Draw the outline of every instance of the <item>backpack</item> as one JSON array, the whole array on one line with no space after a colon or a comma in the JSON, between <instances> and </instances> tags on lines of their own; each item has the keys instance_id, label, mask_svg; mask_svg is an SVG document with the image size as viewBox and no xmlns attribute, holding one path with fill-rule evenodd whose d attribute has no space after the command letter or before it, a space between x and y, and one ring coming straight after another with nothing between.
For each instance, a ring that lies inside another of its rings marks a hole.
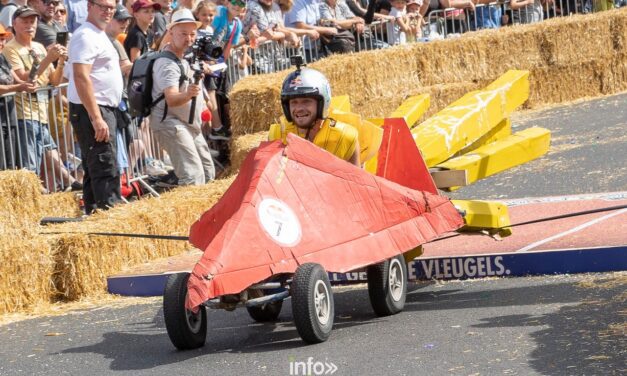
<instances>
[{"instance_id":1,"label":"backpack","mask_svg":"<svg viewBox=\"0 0 627 376\"><path fill-rule=\"evenodd\" d=\"M130 116L135 117L146 117L150 115L152 108L166 97L162 93L159 97L153 101L152 95L153 79L153 66L155 61L160 58L167 58L176 62L181 72L179 83L179 88L188 78L185 74L185 70L181 62L176 55L169 51L164 51L158 52L154 51L150 51L140 56L134 63L130 72L127 90ZM166 105L162 120L165 119L167 111L167 103Z\"/></svg>"}]
</instances>

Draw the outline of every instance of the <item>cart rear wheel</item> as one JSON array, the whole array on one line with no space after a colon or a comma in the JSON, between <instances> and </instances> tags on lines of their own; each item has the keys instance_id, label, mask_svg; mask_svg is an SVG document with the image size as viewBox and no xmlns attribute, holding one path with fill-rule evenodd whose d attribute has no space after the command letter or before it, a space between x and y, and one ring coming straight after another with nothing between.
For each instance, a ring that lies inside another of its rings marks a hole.
<instances>
[{"instance_id":1,"label":"cart rear wheel","mask_svg":"<svg viewBox=\"0 0 627 376\"><path fill-rule=\"evenodd\" d=\"M207 333L207 314L204 306L199 306L199 311L195 314L185 308L185 302L187 295L187 284L189 277L189 273L178 273L170 275L167 281L164 293L163 307L164 311L164 319L168 335L174 346L180 350L193 349L204 346Z\"/></svg>"},{"instance_id":2,"label":"cart rear wheel","mask_svg":"<svg viewBox=\"0 0 627 376\"><path fill-rule=\"evenodd\" d=\"M394 257L379 264L369 266L367 270L369 296L371 304L376 315L381 316L386 316L395 314L401 311L404 307L406 299L408 278L407 273L407 265L402 255Z\"/></svg>"},{"instance_id":3,"label":"cart rear wheel","mask_svg":"<svg viewBox=\"0 0 627 376\"><path fill-rule=\"evenodd\" d=\"M292 308L295 325L299 334L304 341L308 343L319 343L327 340L332 330L334 319L334 302L330 283L327 274L320 264L307 263L302 265L297 269L292 282Z\"/></svg>"},{"instance_id":4,"label":"cart rear wheel","mask_svg":"<svg viewBox=\"0 0 627 376\"><path fill-rule=\"evenodd\" d=\"M247 307L248 312L251 318L258 322L269 322L277 320L282 308L283 301L279 299L279 301L268 303L261 306Z\"/></svg>"}]
</instances>

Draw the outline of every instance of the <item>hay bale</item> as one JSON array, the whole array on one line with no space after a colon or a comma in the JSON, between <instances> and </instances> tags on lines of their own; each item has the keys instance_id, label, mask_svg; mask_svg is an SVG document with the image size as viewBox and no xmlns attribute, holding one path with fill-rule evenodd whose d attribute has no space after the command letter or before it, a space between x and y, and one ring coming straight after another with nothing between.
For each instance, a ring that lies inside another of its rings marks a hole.
<instances>
[{"instance_id":1,"label":"hay bale","mask_svg":"<svg viewBox=\"0 0 627 376\"><path fill-rule=\"evenodd\" d=\"M87 236L86 232L104 232L178 235L187 236L191 224L218 200L230 185L233 179L226 179L216 181L208 185L179 188L163 195L159 198L149 198L118 206L107 211L96 213L83 222L62 224L48 227L47 232L67 232L60 235L48 235L55 261L54 286L63 300L75 300L89 295L102 293L105 289L107 276L117 273L124 268L159 258L180 254L191 247L188 242L176 241L98 236Z\"/></svg>"},{"instance_id":2,"label":"hay bale","mask_svg":"<svg viewBox=\"0 0 627 376\"><path fill-rule=\"evenodd\" d=\"M41 217L41 183L35 174L26 170L10 170L0 172L0 233L13 231L17 229L27 229L37 224Z\"/></svg>"},{"instance_id":3,"label":"hay bale","mask_svg":"<svg viewBox=\"0 0 627 376\"><path fill-rule=\"evenodd\" d=\"M1 233L2 241L0 245L0 300L0 314L18 312L32 309L49 303L55 292L52 277L54 266L54 259L49 245L43 237L37 236L35 232L14 231Z\"/></svg>"},{"instance_id":4,"label":"hay bale","mask_svg":"<svg viewBox=\"0 0 627 376\"><path fill-rule=\"evenodd\" d=\"M232 138L230 149L231 151L229 171L236 174L244 160L251 150L260 145L260 142L267 141L268 137L268 131L261 131L256 133L243 135Z\"/></svg>"},{"instance_id":5,"label":"hay bale","mask_svg":"<svg viewBox=\"0 0 627 376\"><path fill-rule=\"evenodd\" d=\"M433 114L466 93L452 88L478 88L495 79L510 69L531 70L531 97L526 107L530 108L593 95L606 95L624 90L627 79L627 8L595 14L556 18L541 23L468 33L460 38L398 46L392 48L345 55L335 55L315 63L310 67L321 70L329 79L334 95L350 94L353 111L369 117L385 116L411 94L436 92L438 97L432 99L429 114ZM280 86L287 73L281 72L273 74L247 77L237 83L231 93L231 108L232 130L235 135L249 134L267 130L270 124L277 122L280 115Z\"/></svg>"},{"instance_id":6,"label":"hay bale","mask_svg":"<svg viewBox=\"0 0 627 376\"><path fill-rule=\"evenodd\" d=\"M41 217L77 217L83 214L80 209L79 199L77 194L73 192L62 192L58 193L41 195Z\"/></svg>"}]
</instances>

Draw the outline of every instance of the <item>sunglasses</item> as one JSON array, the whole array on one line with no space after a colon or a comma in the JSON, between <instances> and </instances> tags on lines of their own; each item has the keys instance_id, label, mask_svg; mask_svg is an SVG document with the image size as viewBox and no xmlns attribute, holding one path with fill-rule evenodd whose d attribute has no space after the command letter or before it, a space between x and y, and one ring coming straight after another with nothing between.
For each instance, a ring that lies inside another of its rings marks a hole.
<instances>
[{"instance_id":1,"label":"sunglasses","mask_svg":"<svg viewBox=\"0 0 627 376\"><path fill-rule=\"evenodd\" d=\"M244 7L246 6L246 1L240 0L230 0L230 3L235 6Z\"/></svg>"},{"instance_id":2,"label":"sunglasses","mask_svg":"<svg viewBox=\"0 0 627 376\"><path fill-rule=\"evenodd\" d=\"M116 6L109 6L98 3L94 1L88 1L92 4L96 6L100 9L101 12L107 12L111 13L115 12L116 8Z\"/></svg>"},{"instance_id":3,"label":"sunglasses","mask_svg":"<svg viewBox=\"0 0 627 376\"><path fill-rule=\"evenodd\" d=\"M59 14L64 15L68 12L64 9L57 9L55 12L55 14Z\"/></svg>"},{"instance_id":4,"label":"sunglasses","mask_svg":"<svg viewBox=\"0 0 627 376\"><path fill-rule=\"evenodd\" d=\"M53 5L56 6L60 4L60 1L56 0L47 0L49 1L44 1L44 4L47 6Z\"/></svg>"}]
</instances>

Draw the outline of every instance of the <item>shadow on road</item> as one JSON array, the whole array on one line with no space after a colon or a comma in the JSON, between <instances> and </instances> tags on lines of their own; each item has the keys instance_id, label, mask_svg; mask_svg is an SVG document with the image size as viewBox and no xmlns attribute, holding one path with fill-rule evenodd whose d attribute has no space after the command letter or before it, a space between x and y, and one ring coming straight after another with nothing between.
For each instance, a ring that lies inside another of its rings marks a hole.
<instances>
[{"instance_id":1,"label":"shadow on road","mask_svg":"<svg viewBox=\"0 0 627 376\"><path fill-rule=\"evenodd\" d=\"M604 289L579 287L577 282L556 283L552 282L529 286L498 289L498 283L488 290L483 283L480 290L467 285L444 284L441 289L422 290L420 285L412 286L408 295L405 311L440 311L445 315L447 310L549 304L563 305L558 312L539 316L525 315L498 316L485 318L476 327L483 328L525 326L542 326L543 328L530 334L537 344L529 364L541 374L608 374L608 370L616 370L616 374L625 374L625 354L627 346L624 325L625 302L624 285ZM275 353L268 356L282 356L281 351L303 349L308 346L302 342L292 322L290 300L285 303L278 322L269 324L254 323L243 308L232 312L208 310L209 330L205 347L190 351L176 351L170 342L163 321L162 312L159 308L152 318L126 324L128 330L105 333L101 342L94 345L65 349L62 353L95 353L112 360L110 370L145 370L198 357L208 364L220 364L222 353ZM336 338L359 336L359 331L350 328L368 325L397 325L400 320L394 317L376 318L371 309L367 291L365 287L335 292L336 314L334 330ZM621 325L609 327L614 323Z\"/></svg>"},{"instance_id":2,"label":"shadow on road","mask_svg":"<svg viewBox=\"0 0 627 376\"><path fill-rule=\"evenodd\" d=\"M582 288L574 284L567 284L562 287L568 287L568 292L564 291L564 295L569 297L571 301L581 303L562 307L554 313L538 315L509 315L482 319L483 323L474 326L478 328L541 326L546 328L530 333L531 338L537 343L529 359L529 365L539 373L546 375L571 374L584 375L627 375L627 328L625 320L627 295L625 291L625 283L612 286L599 286L592 288ZM555 302L551 293L551 302ZM560 300L568 301L568 298Z\"/></svg>"}]
</instances>

